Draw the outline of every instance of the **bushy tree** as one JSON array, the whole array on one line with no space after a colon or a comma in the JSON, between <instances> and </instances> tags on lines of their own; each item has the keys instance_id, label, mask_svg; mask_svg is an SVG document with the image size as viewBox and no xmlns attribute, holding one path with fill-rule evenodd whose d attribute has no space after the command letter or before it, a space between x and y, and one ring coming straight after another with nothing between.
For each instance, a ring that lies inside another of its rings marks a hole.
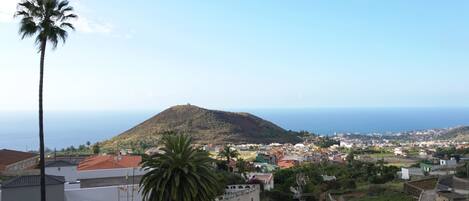
<instances>
[{"instance_id":1,"label":"bushy tree","mask_svg":"<svg viewBox=\"0 0 469 201\"><path fill-rule=\"evenodd\" d=\"M222 151L219 152L219 157L226 158L226 164L228 168L229 171L233 171L231 170L230 170L229 166L231 159L236 158L239 156L239 152L235 149L234 149L230 146L225 146Z\"/></svg>"},{"instance_id":2,"label":"bushy tree","mask_svg":"<svg viewBox=\"0 0 469 201\"><path fill-rule=\"evenodd\" d=\"M101 144L97 143L92 147L93 150L93 154L99 154L100 152L100 145Z\"/></svg>"}]
</instances>

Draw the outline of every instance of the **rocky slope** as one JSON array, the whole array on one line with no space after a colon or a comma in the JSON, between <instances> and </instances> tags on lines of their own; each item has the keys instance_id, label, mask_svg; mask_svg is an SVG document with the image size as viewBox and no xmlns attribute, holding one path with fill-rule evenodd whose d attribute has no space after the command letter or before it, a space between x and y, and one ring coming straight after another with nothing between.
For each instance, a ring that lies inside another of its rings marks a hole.
<instances>
[{"instance_id":1,"label":"rocky slope","mask_svg":"<svg viewBox=\"0 0 469 201\"><path fill-rule=\"evenodd\" d=\"M248 113L240 113L211 110L191 105L178 105L167 109L123 133L103 143L104 146L121 147L125 145L139 146L143 143L152 145L156 142L167 132L184 133L191 135L195 143L202 144L225 144L230 143L234 144L249 143L271 143L276 142L281 143L285 143L289 142L294 143L302 141L296 132L287 131L277 125Z\"/></svg>"}]
</instances>

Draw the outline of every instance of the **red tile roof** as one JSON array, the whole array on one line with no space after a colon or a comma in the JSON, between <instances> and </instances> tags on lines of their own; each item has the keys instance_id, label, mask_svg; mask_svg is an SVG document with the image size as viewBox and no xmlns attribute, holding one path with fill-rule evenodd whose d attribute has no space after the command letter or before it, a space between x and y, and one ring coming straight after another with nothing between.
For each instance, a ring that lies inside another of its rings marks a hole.
<instances>
[{"instance_id":1,"label":"red tile roof","mask_svg":"<svg viewBox=\"0 0 469 201\"><path fill-rule=\"evenodd\" d=\"M279 161L278 161L277 165L282 169L290 168L295 166L299 164L299 161L295 160L281 160Z\"/></svg>"},{"instance_id":2,"label":"red tile roof","mask_svg":"<svg viewBox=\"0 0 469 201\"><path fill-rule=\"evenodd\" d=\"M32 158L37 157L37 154L26 152L17 151L11 150L4 149L0 150L0 170L3 170L6 166L25 160Z\"/></svg>"},{"instance_id":3,"label":"red tile roof","mask_svg":"<svg viewBox=\"0 0 469 201\"><path fill-rule=\"evenodd\" d=\"M122 168L128 168L139 167L140 163L142 160L141 156L132 156L128 155L122 156L106 155L103 155L99 156L92 156L87 158L80 162L77 169L80 171L87 170L109 169Z\"/></svg>"}]
</instances>

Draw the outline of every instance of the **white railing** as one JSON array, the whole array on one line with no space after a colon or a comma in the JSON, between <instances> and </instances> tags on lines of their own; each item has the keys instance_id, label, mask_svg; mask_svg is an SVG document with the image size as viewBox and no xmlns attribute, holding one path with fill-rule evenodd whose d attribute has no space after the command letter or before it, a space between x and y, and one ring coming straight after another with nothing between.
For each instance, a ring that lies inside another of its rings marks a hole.
<instances>
[{"instance_id":1,"label":"white railing","mask_svg":"<svg viewBox=\"0 0 469 201\"><path fill-rule=\"evenodd\" d=\"M250 185L242 184L240 185L230 185L226 186L224 195L218 197L217 200L221 201L232 200L235 198L241 197L247 195L254 193L258 193L260 192L260 188L259 185Z\"/></svg>"}]
</instances>

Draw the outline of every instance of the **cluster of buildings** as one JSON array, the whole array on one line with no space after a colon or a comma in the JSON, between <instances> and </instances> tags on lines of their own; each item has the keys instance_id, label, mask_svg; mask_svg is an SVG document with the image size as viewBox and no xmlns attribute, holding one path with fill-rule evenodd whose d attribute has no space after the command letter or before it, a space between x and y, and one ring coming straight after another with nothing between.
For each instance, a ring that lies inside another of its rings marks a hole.
<instances>
[{"instance_id":1,"label":"cluster of buildings","mask_svg":"<svg viewBox=\"0 0 469 201\"><path fill-rule=\"evenodd\" d=\"M106 155L59 157L50 158L46 160L45 170L47 177L47 184L48 200L75 201L81 200L104 201L141 200L141 196L138 191L138 185L142 177L147 172L140 167L142 157L133 155L127 155L125 151L118 155ZM289 168L307 162L320 162L326 160L343 163L345 155L331 148L320 148L313 143L287 144L279 144L275 143L268 145L237 145L232 147L242 153L251 152L251 156L255 159L250 164L254 167L244 175L250 185L235 185L227 186L225 194L218 197L218 201L245 200L251 200L256 201L260 199L260 191L266 190L268 191L274 189L274 181L273 170L280 168ZM12 179L3 181L0 187L0 201L15 201L19 198L32 201L38 200L39 188L38 154L9 150L0 150L0 175L8 176ZM222 147L204 146L205 150L218 152ZM231 164L233 171L238 172L235 159ZM259 186L253 181L261 182Z\"/></svg>"},{"instance_id":2,"label":"cluster of buildings","mask_svg":"<svg viewBox=\"0 0 469 201\"><path fill-rule=\"evenodd\" d=\"M277 168L283 169L297 166L303 163L318 163L326 161L340 163L344 163L347 155L348 154L338 151L339 145L335 145L327 148L322 148L318 146L313 142L303 142L305 143L291 144L287 143L283 144L274 143L265 145L261 144L232 145L233 148L237 150L241 155L240 157L246 160L253 161L254 166L258 172L271 172ZM205 146L204 149L208 151L213 152L213 156L217 156L219 151L222 150L220 146Z\"/></svg>"},{"instance_id":3,"label":"cluster of buildings","mask_svg":"<svg viewBox=\"0 0 469 201\"><path fill-rule=\"evenodd\" d=\"M115 156L109 155L97 155L79 159L66 157L62 158L49 159L45 162L47 201L103 201L114 200L118 201L129 200L142 200L141 196L138 192L138 183L145 171L140 168L140 163L142 159L140 156L122 155ZM0 184L0 201L35 200L39 200L40 188L40 177L37 169L38 161L38 156L35 154L9 150L0 150L0 166L3 167L0 172L0 175L10 178Z\"/></svg>"},{"instance_id":4,"label":"cluster of buildings","mask_svg":"<svg viewBox=\"0 0 469 201\"><path fill-rule=\"evenodd\" d=\"M378 135L370 136L337 135L331 138L337 143L325 148L318 145L319 138L306 140L302 143L294 144L282 144L274 143L266 145L260 144L254 144L232 145L240 154L239 158L245 159L250 167L248 171L243 175L250 184L231 185L226 187L225 194L218 197L217 201L247 200L256 201L260 199L260 192L264 190L270 191L274 188L274 170L294 167L306 163L319 163L323 162L340 163L345 163L348 155L346 150L375 147L388 150L396 158L409 158L412 150L412 157L416 157L415 149L419 159L432 159L413 167L403 167L398 174L399 178L408 181L405 186L406 191L412 195L420 197L433 195L438 201L469 200L469 181L454 176L458 167L465 163L469 158L454 157L446 158L435 158L434 154L437 148L455 146L459 148L469 148L469 143L432 140L422 141L404 141L398 142ZM141 168L140 164L142 160L141 156L126 154L125 150L118 155L97 155L91 156L57 157L46 160L46 180L48 192L48 200L73 201L83 200L96 201L136 201L142 199L139 191L139 182L146 171ZM38 154L8 150L0 150L0 180L4 176L12 178L0 184L0 201L32 200L38 200L39 188L39 173L37 169ZM223 146L202 145L203 149L210 152L213 157L218 157L218 153L222 150ZM228 163L229 168L235 172L239 172L236 158ZM436 178L433 187L424 182L422 187L418 181L425 181L429 178ZM323 179L328 181L337 179L333 176L323 175ZM428 136L423 133L418 136Z\"/></svg>"},{"instance_id":5,"label":"cluster of buildings","mask_svg":"<svg viewBox=\"0 0 469 201\"><path fill-rule=\"evenodd\" d=\"M130 155L96 155L85 157L58 157L46 160L45 170L46 174L46 185L47 195L46 199L49 201L141 201L142 197L139 191L139 183L142 177L147 171L141 168L140 164L142 160L142 156ZM0 150L0 176L9 177L0 184L0 201L14 201L23 200L34 201L40 199L40 178L38 168L38 154L8 150ZM239 185L227 186L225 194L218 197L218 201L228 201L241 200L260 201L260 189L259 185ZM273 175L252 173L248 176L261 180L272 181L272 183L266 183L265 188L269 189L273 188Z\"/></svg>"}]
</instances>

